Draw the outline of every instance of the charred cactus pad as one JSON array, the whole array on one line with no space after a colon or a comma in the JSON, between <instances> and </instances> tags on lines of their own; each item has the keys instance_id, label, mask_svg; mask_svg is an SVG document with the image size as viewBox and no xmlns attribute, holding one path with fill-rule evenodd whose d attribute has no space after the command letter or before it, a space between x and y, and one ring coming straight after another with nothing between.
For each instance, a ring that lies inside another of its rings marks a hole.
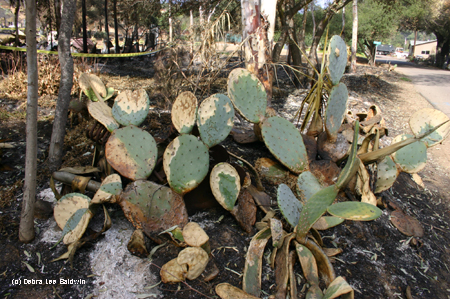
<instances>
[{"instance_id":1,"label":"charred cactus pad","mask_svg":"<svg viewBox=\"0 0 450 299\"><path fill-rule=\"evenodd\" d=\"M422 134L435 127L449 120L449 118L442 112L438 110L430 108L424 108L414 113L411 117L409 121L410 127L413 134L417 136ZM436 145L443 141L450 132L450 122L442 126L432 133L426 137L421 140L426 143L427 147L431 147Z\"/></svg>"},{"instance_id":2,"label":"charred cactus pad","mask_svg":"<svg viewBox=\"0 0 450 299\"><path fill-rule=\"evenodd\" d=\"M155 233L169 228L176 225L183 226L187 224L188 216L182 197L169 188L150 181L139 180L128 184L121 196L120 204L125 215L135 228L141 229L149 236Z\"/></svg>"},{"instance_id":3,"label":"charred cactus pad","mask_svg":"<svg viewBox=\"0 0 450 299\"><path fill-rule=\"evenodd\" d=\"M196 120L197 109L198 103L197 99L193 93L189 91L185 91L180 94L176 99L173 105L171 114L172 122L177 131L181 134L189 134L192 130L195 124Z\"/></svg>"},{"instance_id":4,"label":"charred cactus pad","mask_svg":"<svg viewBox=\"0 0 450 299\"><path fill-rule=\"evenodd\" d=\"M270 118L263 122L262 127L262 136L267 147L274 156L284 165L294 173L300 173L308 168L308 159L306 149L301 134L292 123L280 117L275 116Z\"/></svg>"},{"instance_id":5,"label":"charred cactus pad","mask_svg":"<svg viewBox=\"0 0 450 299\"><path fill-rule=\"evenodd\" d=\"M240 178L238 173L235 168L228 163L224 162L216 165L211 172L210 180L210 184L212 192L217 201L228 211L232 211L234 207L240 191Z\"/></svg>"},{"instance_id":6,"label":"charred cactus pad","mask_svg":"<svg viewBox=\"0 0 450 299\"><path fill-rule=\"evenodd\" d=\"M231 72L228 78L228 95L236 108L245 119L253 123L258 123L263 120L266 112L267 102L267 95L263 85L256 76L245 69L237 68Z\"/></svg>"},{"instance_id":7,"label":"charred cactus pad","mask_svg":"<svg viewBox=\"0 0 450 299\"><path fill-rule=\"evenodd\" d=\"M229 98L222 94L215 94L204 100L201 104L198 111L198 119L197 119L199 131L202 141L210 148L222 142L229 134L233 128L234 110L233 106Z\"/></svg>"},{"instance_id":8,"label":"charred cactus pad","mask_svg":"<svg viewBox=\"0 0 450 299\"><path fill-rule=\"evenodd\" d=\"M391 155L393 159L400 167L402 171L409 173L416 173L423 169L426 165L427 157L427 147L425 143L421 141L417 141L402 148ZM395 137L392 142L393 144L414 136L408 134L403 134Z\"/></svg>"},{"instance_id":9,"label":"charred cactus pad","mask_svg":"<svg viewBox=\"0 0 450 299\"><path fill-rule=\"evenodd\" d=\"M147 132L132 125L116 130L111 134L106 144L105 151L106 159L111 166L122 175L132 180L146 179L152 172L156 162L157 148L154 138Z\"/></svg>"},{"instance_id":10,"label":"charred cactus pad","mask_svg":"<svg viewBox=\"0 0 450 299\"><path fill-rule=\"evenodd\" d=\"M150 102L147 94L144 89L140 89L135 91L127 90L119 94L115 100L114 104L112 108L112 113L113 117L117 120L117 122L124 126L131 125L139 126L143 122L147 116L149 109Z\"/></svg>"},{"instance_id":11,"label":"charred cactus pad","mask_svg":"<svg viewBox=\"0 0 450 299\"><path fill-rule=\"evenodd\" d=\"M174 191L180 194L184 194L190 191L199 185L207 175L209 167L209 155L207 146L196 137L191 135L181 135L174 139L167 147L164 153L163 162L164 170L170 186L172 187Z\"/></svg>"}]
</instances>

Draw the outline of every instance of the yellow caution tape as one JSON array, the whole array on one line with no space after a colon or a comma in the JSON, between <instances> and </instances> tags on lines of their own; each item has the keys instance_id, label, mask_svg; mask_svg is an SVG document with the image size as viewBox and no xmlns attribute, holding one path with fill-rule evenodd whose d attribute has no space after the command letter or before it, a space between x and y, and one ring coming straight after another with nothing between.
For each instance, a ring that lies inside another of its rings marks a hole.
<instances>
[{"instance_id":1,"label":"yellow caution tape","mask_svg":"<svg viewBox=\"0 0 450 299\"><path fill-rule=\"evenodd\" d=\"M162 49L154 51L143 52L133 53L111 54L102 54L80 53L72 53L70 54L74 57L99 57L103 58L118 57L129 57L147 55L154 54L167 49L170 47L167 47ZM0 49L15 51L19 51L26 52L26 48L13 47L9 46L1 46L0 44ZM57 55L58 55L58 52L56 51L37 50L38 53Z\"/></svg>"}]
</instances>

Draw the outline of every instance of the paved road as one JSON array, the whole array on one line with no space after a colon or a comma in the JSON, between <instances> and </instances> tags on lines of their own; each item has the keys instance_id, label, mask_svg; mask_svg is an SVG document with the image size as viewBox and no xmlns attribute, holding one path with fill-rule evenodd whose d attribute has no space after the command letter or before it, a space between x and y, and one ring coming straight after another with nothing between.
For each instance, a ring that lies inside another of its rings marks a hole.
<instances>
[{"instance_id":1,"label":"paved road","mask_svg":"<svg viewBox=\"0 0 450 299\"><path fill-rule=\"evenodd\" d=\"M390 61L391 65L397 64L396 71L405 75L411 79L417 91L423 95L435 108L440 110L450 117L450 71L443 70L429 67L423 67L409 62L404 59L377 55L377 62L382 63L387 63Z\"/></svg>"}]
</instances>

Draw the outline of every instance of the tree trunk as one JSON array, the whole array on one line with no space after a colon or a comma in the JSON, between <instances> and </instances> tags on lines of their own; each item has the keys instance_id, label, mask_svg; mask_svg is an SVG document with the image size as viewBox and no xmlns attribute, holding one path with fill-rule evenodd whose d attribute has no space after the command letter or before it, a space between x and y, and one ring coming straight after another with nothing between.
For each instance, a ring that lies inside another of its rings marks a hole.
<instances>
[{"instance_id":1,"label":"tree trunk","mask_svg":"<svg viewBox=\"0 0 450 299\"><path fill-rule=\"evenodd\" d=\"M298 70L302 63L301 53L299 48L294 20L294 18L290 16L288 16L287 21L288 25L289 41L289 51L292 59L293 67L294 68ZM299 74L295 72L294 73L294 82L297 87L299 87ZM291 0L289 7L290 9L295 4L293 0Z\"/></svg>"},{"instance_id":2,"label":"tree trunk","mask_svg":"<svg viewBox=\"0 0 450 299\"><path fill-rule=\"evenodd\" d=\"M57 31L59 30L61 23L61 0L54 0L55 19L56 27ZM59 32L58 33L59 35Z\"/></svg>"},{"instance_id":3,"label":"tree trunk","mask_svg":"<svg viewBox=\"0 0 450 299\"><path fill-rule=\"evenodd\" d=\"M82 15L83 39L83 53L87 53L88 52L87 41L87 34L86 15L86 0L82 0Z\"/></svg>"},{"instance_id":4,"label":"tree trunk","mask_svg":"<svg viewBox=\"0 0 450 299\"><path fill-rule=\"evenodd\" d=\"M289 31L285 28L282 32L278 40L273 49L272 56L272 61L274 62L278 62L281 54L281 52L286 42L289 35L288 32Z\"/></svg>"},{"instance_id":5,"label":"tree trunk","mask_svg":"<svg viewBox=\"0 0 450 299\"><path fill-rule=\"evenodd\" d=\"M70 40L72 31L72 27L76 11L76 0L64 0L62 14L58 52L61 70L61 74L60 85L57 102L50 145L49 156L49 167L52 172L56 170L61 164L63 153L65 130L67 119L68 108L70 100L70 96L73 83L73 60L70 51Z\"/></svg>"},{"instance_id":6,"label":"tree trunk","mask_svg":"<svg viewBox=\"0 0 450 299\"><path fill-rule=\"evenodd\" d=\"M341 38L345 40L345 8L346 7L342 8L342 28L340 36L341 34Z\"/></svg>"},{"instance_id":7,"label":"tree trunk","mask_svg":"<svg viewBox=\"0 0 450 299\"><path fill-rule=\"evenodd\" d=\"M306 7L302 10L304 11L303 15L302 24L302 28L299 34L299 43L301 50L302 48L303 53L306 53L305 34L306 35L307 16L307 7Z\"/></svg>"},{"instance_id":8,"label":"tree trunk","mask_svg":"<svg viewBox=\"0 0 450 299\"><path fill-rule=\"evenodd\" d=\"M447 56L450 51L450 38L446 38L442 35L436 34L437 40L436 62L436 66L441 68L443 67L445 62L446 62Z\"/></svg>"},{"instance_id":9,"label":"tree trunk","mask_svg":"<svg viewBox=\"0 0 450 299\"><path fill-rule=\"evenodd\" d=\"M173 43L173 31L172 22L171 5L171 0L169 0L169 42Z\"/></svg>"},{"instance_id":10,"label":"tree trunk","mask_svg":"<svg viewBox=\"0 0 450 299\"><path fill-rule=\"evenodd\" d=\"M414 30L414 44L412 56L415 57L416 55L415 51L416 52L417 35L417 30L418 29Z\"/></svg>"},{"instance_id":11,"label":"tree trunk","mask_svg":"<svg viewBox=\"0 0 450 299\"><path fill-rule=\"evenodd\" d=\"M24 190L19 231L19 241L27 243L33 240L35 236L34 223L34 211L36 192L37 155L37 117L38 95L38 79L37 56L36 33L36 1L32 0L27 0L26 5L26 33L27 55L27 69L28 79L26 129L26 151L25 174Z\"/></svg>"},{"instance_id":12,"label":"tree trunk","mask_svg":"<svg viewBox=\"0 0 450 299\"><path fill-rule=\"evenodd\" d=\"M115 39L115 52L116 54L120 53L119 39L118 34L118 29L117 12L117 0L114 0L114 21Z\"/></svg>"},{"instance_id":13,"label":"tree trunk","mask_svg":"<svg viewBox=\"0 0 450 299\"><path fill-rule=\"evenodd\" d=\"M21 0L16 0L16 4L14 16L15 28L15 45L17 48L20 44L19 33L18 19L19 15L20 7Z\"/></svg>"},{"instance_id":14,"label":"tree trunk","mask_svg":"<svg viewBox=\"0 0 450 299\"><path fill-rule=\"evenodd\" d=\"M355 74L356 70L356 59L357 47L358 41L357 43L358 27L358 15L357 0L353 0L353 14L352 35L351 56L351 61L350 72Z\"/></svg>"},{"instance_id":15,"label":"tree trunk","mask_svg":"<svg viewBox=\"0 0 450 299\"><path fill-rule=\"evenodd\" d=\"M105 23L106 39L106 43L107 53L110 54L110 50L109 45L110 41L109 36L108 16L108 9L107 11L108 0L105 0L104 8L105 16Z\"/></svg>"}]
</instances>

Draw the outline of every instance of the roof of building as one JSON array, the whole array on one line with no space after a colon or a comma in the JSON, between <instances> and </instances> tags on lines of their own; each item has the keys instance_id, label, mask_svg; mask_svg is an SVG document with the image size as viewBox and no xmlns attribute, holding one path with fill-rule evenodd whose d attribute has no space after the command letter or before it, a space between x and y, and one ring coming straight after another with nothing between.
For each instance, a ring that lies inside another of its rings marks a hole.
<instances>
[{"instance_id":1,"label":"roof of building","mask_svg":"<svg viewBox=\"0 0 450 299\"><path fill-rule=\"evenodd\" d=\"M437 42L437 40L429 40L427 41L416 41L416 44L419 45L429 43ZM410 42L410 46L411 44L413 47L414 43L414 40L411 40Z\"/></svg>"}]
</instances>

